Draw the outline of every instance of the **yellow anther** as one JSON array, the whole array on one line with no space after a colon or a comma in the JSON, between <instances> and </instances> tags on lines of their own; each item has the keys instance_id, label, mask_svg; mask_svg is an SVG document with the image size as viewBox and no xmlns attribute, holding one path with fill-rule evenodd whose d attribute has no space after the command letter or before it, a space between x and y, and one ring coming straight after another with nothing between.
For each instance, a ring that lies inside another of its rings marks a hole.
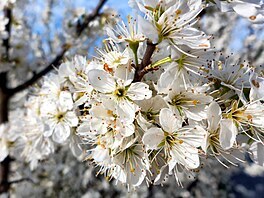
<instances>
[{"instance_id":1,"label":"yellow anther","mask_svg":"<svg viewBox=\"0 0 264 198\"><path fill-rule=\"evenodd\" d=\"M250 120L252 120L253 116L251 115L247 115L247 119Z\"/></svg>"},{"instance_id":2,"label":"yellow anther","mask_svg":"<svg viewBox=\"0 0 264 198\"><path fill-rule=\"evenodd\" d=\"M179 15L183 12L179 9L177 10L176 11L176 15Z\"/></svg>"},{"instance_id":3,"label":"yellow anther","mask_svg":"<svg viewBox=\"0 0 264 198\"><path fill-rule=\"evenodd\" d=\"M193 104L196 105L200 102L197 100L193 100Z\"/></svg>"},{"instance_id":4,"label":"yellow anther","mask_svg":"<svg viewBox=\"0 0 264 198\"><path fill-rule=\"evenodd\" d=\"M256 18L257 17L253 15L248 18L251 20L255 20Z\"/></svg>"}]
</instances>

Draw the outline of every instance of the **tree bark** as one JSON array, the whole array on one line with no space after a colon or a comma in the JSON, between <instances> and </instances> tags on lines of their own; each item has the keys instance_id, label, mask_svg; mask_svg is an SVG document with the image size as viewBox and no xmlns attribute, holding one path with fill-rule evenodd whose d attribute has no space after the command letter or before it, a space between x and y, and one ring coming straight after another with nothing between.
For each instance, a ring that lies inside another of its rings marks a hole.
<instances>
[{"instance_id":1,"label":"tree bark","mask_svg":"<svg viewBox=\"0 0 264 198\"><path fill-rule=\"evenodd\" d=\"M8 92L7 85L7 74L7 72L0 73L0 124L2 124L8 122L8 107L10 96ZM8 193L9 187L10 186L9 182L9 178L10 166L11 159L9 156L4 159L4 161L0 163L0 194L4 193ZM9 57L10 39L11 32L12 16L12 9L8 7L7 6L4 10L5 17L9 19L9 22L6 24L5 29L8 33L9 34L8 38L3 40L3 45L5 48L4 58L8 61L9 61Z\"/></svg>"},{"instance_id":2,"label":"tree bark","mask_svg":"<svg viewBox=\"0 0 264 198\"><path fill-rule=\"evenodd\" d=\"M9 96L7 92L6 91L6 73L1 73L0 76L0 124L2 124L8 122L8 110ZM0 194L3 193L7 193L9 188L9 184L8 177L10 169L10 161L11 161L10 157L7 157L0 165Z\"/></svg>"}]
</instances>

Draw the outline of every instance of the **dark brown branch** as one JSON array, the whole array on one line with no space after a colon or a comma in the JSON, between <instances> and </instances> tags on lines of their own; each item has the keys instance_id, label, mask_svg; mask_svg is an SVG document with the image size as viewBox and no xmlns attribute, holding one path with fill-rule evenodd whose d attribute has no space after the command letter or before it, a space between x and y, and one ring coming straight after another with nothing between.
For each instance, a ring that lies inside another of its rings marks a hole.
<instances>
[{"instance_id":1,"label":"dark brown branch","mask_svg":"<svg viewBox=\"0 0 264 198\"><path fill-rule=\"evenodd\" d=\"M10 170L10 164L13 159L12 160L9 156L2 162L2 166L0 168L0 179L1 177L0 186L0 194L3 193L8 192L8 190L12 184L18 183L26 181L34 183L35 182L31 180L33 179L28 178L24 178L8 182L8 178Z\"/></svg>"},{"instance_id":2,"label":"dark brown branch","mask_svg":"<svg viewBox=\"0 0 264 198\"><path fill-rule=\"evenodd\" d=\"M57 56L47 67L40 72L34 75L32 78L20 85L15 88L11 89L8 90L9 95L11 96L19 92L24 90L35 83L42 77L54 69L54 67L58 67L62 61L62 59L64 55L69 48L66 46Z\"/></svg>"},{"instance_id":3,"label":"dark brown branch","mask_svg":"<svg viewBox=\"0 0 264 198\"><path fill-rule=\"evenodd\" d=\"M19 92L24 90L35 83L42 77L48 73L55 68L59 66L62 61L64 54L69 50L71 46L69 45L65 45L63 48L63 49L49 65L44 69L40 72L34 75L32 78L20 85L15 88L11 89L8 90L9 95L11 96ZM108 1L106 0L100 0L98 4L91 14L87 15L87 16L82 24L79 24L77 27L77 33L78 37L80 36L85 29L86 28L88 27L89 23L93 21L96 17L100 16L100 11L105 3Z\"/></svg>"},{"instance_id":4,"label":"dark brown branch","mask_svg":"<svg viewBox=\"0 0 264 198\"><path fill-rule=\"evenodd\" d=\"M6 18L8 18L9 21L8 22L5 27L6 32L8 32L8 38L7 38L3 40L3 44L5 48L5 57L8 61L9 57L9 53L10 43L9 44L11 32L12 16L12 9L8 7L4 9L4 13Z\"/></svg>"},{"instance_id":5,"label":"dark brown branch","mask_svg":"<svg viewBox=\"0 0 264 198\"><path fill-rule=\"evenodd\" d=\"M8 121L8 105L9 97L6 93L5 91L6 83L6 75L7 74L4 73L0 74L0 124L4 123ZM10 164L11 160L9 156L8 156L1 162L0 169L0 194L6 192L8 192L9 187L8 182L8 177L10 169Z\"/></svg>"},{"instance_id":6,"label":"dark brown branch","mask_svg":"<svg viewBox=\"0 0 264 198\"><path fill-rule=\"evenodd\" d=\"M151 64L151 58L156 48L156 45L158 44L153 44L152 42L148 40L147 42L147 46L143 59L141 64L141 68L139 69L143 69L150 64Z\"/></svg>"},{"instance_id":7,"label":"dark brown branch","mask_svg":"<svg viewBox=\"0 0 264 198\"><path fill-rule=\"evenodd\" d=\"M6 80L7 78L6 73L0 73L0 124L3 123L7 122L8 120L8 105L9 95L5 92L7 92L6 89L7 91L6 84Z\"/></svg>"},{"instance_id":8,"label":"dark brown branch","mask_svg":"<svg viewBox=\"0 0 264 198\"><path fill-rule=\"evenodd\" d=\"M29 178L20 178L22 179L14 180L9 182L9 185L23 182L27 181L28 182L34 183L35 182L31 179Z\"/></svg>"},{"instance_id":9,"label":"dark brown branch","mask_svg":"<svg viewBox=\"0 0 264 198\"><path fill-rule=\"evenodd\" d=\"M98 4L91 14L90 14L86 16L83 23L79 23L77 26L77 35L80 36L84 30L89 24L92 21L96 19L96 17L100 16L100 11L104 5L107 1L108 0L100 0Z\"/></svg>"},{"instance_id":10,"label":"dark brown branch","mask_svg":"<svg viewBox=\"0 0 264 198\"><path fill-rule=\"evenodd\" d=\"M10 168L10 164L11 160L9 156L5 158L3 162L1 162L0 173L0 194L3 193L8 192L10 185L8 181L9 174Z\"/></svg>"},{"instance_id":11,"label":"dark brown branch","mask_svg":"<svg viewBox=\"0 0 264 198\"><path fill-rule=\"evenodd\" d=\"M0 73L0 124L2 124L8 122L8 108L9 100L10 96L7 93L7 74L5 71L4 73ZM11 159L8 155L0 164L0 194L3 193L8 192L9 188L8 179L9 179L9 175ZM4 39L3 41L3 45L5 48L5 52L4 57L8 62L9 60L9 54L10 42L9 44L11 32L12 16L12 9L8 7L7 6L4 10L5 17L9 20L5 27L5 31L6 30L8 34L8 38Z\"/></svg>"},{"instance_id":12,"label":"dark brown branch","mask_svg":"<svg viewBox=\"0 0 264 198\"><path fill-rule=\"evenodd\" d=\"M134 82L138 82L142 80L143 76L150 71L154 70L154 69L150 67L151 63L151 58L156 48L156 45L158 44L153 44L152 42L148 40L147 43L147 47L143 57L143 59L139 67L139 68L136 69L136 73L135 75Z\"/></svg>"}]
</instances>

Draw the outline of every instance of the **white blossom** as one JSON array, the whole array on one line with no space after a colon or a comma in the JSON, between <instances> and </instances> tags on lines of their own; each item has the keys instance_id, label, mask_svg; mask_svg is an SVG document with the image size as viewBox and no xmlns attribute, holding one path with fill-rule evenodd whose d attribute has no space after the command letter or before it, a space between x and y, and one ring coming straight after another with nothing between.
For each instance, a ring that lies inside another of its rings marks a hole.
<instances>
[{"instance_id":1,"label":"white blossom","mask_svg":"<svg viewBox=\"0 0 264 198\"><path fill-rule=\"evenodd\" d=\"M171 111L171 110L165 108L161 110L159 120L162 128L152 127L144 134L143 139L144 144L146 145L148 149L164 149L165 155L168 160L169 165L171 171L177 163L181 164L186 167L192 169L199 167L199 160L198 151L197 147L201 146L202 140L204 136L204 131L199 128L201 127L194 126L190 126L182 127L182 123L183 121L180 115Z\"/></svg>"},{"instance_id":2,"label":"white blossom","mask_svg":"<svg viewBox=\"0 0 264 198\"><path fill-rule=\"evenodd\" d=\"M140 100L147 99L151 97L151 92L148 85L144 83L140 82L132 83L132 79L130 77L125 80L112 76L108 73L102 70L91 70L88 74L89 80L94 89L101 93L105 94L105 103L108 103L108 105L114 105L112 106L117 112L118 116L124 119L134 119L137 109L137 105L130 101L136 100ZM123 78L124 76L130 74L123 74Z\"/></svg>"}]
</instances>

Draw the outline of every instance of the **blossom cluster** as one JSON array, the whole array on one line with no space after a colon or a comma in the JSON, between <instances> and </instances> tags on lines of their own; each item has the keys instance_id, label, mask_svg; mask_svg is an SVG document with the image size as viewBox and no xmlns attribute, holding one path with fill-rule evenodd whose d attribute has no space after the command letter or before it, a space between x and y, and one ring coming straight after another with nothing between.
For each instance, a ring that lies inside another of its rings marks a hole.
<instances>
[{"instance_id":1,"label":"blossom cluster","mask_svg":"<svg viewBox=\"0 0 264 198\"><path fill-rule=\"evenodd\" d=\"M151 1L143 0L130 0L129 4L143 15L128 18L128 24L122 23L106 27L107 38L104 43L104 49L98 49L98 57L88 61L84 56L76 56L60 65L57 71L45 77L40 88L36 88L25 105L23 131L18 141L18 146L24 145L22 154L34 169L38 162L54 152L55 143L69 145L74 155L90 161L98 167L98 173L103 174L109 179L113 179L132 188L139 186L143 183L162 184L167 175L173 175L179 185L182 185L178 174L182 172L192 174L198 170L208 157L212 157L225 167L243 162L245 151L251 151L251 159L263 167L264 131L264 80L258 68L248 63L235 60L232 55L225 57L211 47L210 40L211 36L207 35L196 26L198 16L207 5L199 0L180 1L176 0ZM1 149L0 162L8 155L8 145L16 140L4 135L9 126L0 125ZM262 5L257 4L256 9L260 9ZM232 8L237 11L237 5ZM257 18L262 18L260 13Z\"/></svg>"}]
</instances>

